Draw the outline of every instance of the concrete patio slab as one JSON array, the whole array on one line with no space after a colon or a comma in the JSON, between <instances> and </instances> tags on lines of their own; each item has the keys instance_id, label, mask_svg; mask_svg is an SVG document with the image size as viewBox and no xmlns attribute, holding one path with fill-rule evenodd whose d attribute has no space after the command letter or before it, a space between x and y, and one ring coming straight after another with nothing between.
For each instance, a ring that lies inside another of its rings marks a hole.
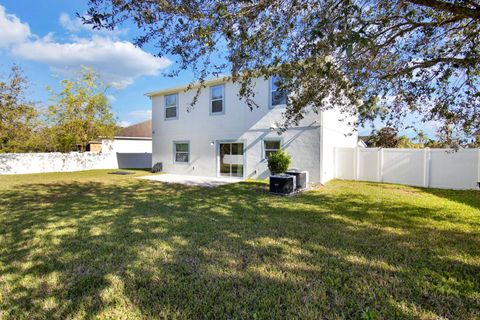
<instances>
[{"instance_id":1,"label":"concrete patio slab","mask_svg":"<svg viewBox=\"0 0 480 320\"><path fill-rule=\"evenodd\" d=\"M211 177L195 176L172 174L161 174L157 175L138 177L138 179L143 179L163 182L168 183L182 184L190 186L215 187L222 185L234 183L242 181L242 180L237 178L219 177Z\"/></svg>"}]
</instances>

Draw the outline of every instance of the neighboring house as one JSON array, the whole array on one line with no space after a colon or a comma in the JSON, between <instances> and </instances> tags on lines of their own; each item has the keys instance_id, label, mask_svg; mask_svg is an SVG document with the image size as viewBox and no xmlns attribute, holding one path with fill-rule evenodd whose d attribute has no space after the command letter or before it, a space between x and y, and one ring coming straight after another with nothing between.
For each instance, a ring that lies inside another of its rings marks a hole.
<instances>
[{"instance_id":1,"label":"neighboring house","mask_svg":"<svg viewBox=\"0 0 480 320\"><path fill-rule=\"evenodd\" d=\"M152 120L148 120L143 122L123 128L114 136L114 139L100 139L96 141L92 141L87 148L88 151L94 152L111 153L117 156L118 168L151 168L152 140Z\"/></svg>"},{"instance_id":2,"label":"neighboring house","mask_svg":"<svg viewBox=\"0 0 480 320\"><path fill-rule=\"evenodd\" d=\"M97 140L91 141L87 146L87 151L94 152L137 152L144 152L151 153L152 147L151 148L152 134L152 120L148 120L143 122L119 129L121 130L115 135L113 139L104 139L100 138Z\"/></svg>"},{"instance_id":3,"label":"neighboring house","mask_svg":"<svg viewBox=\"0 0 480 320\"><path fill-rule=\"evenodd\" d=\"M119 133L115 135L113 142L113 148L115 152L124 153L152 153L152 120L148 120L143 122L126 127L122 128Z\"/></svg>"},{"instance_id":4,"label":"neighboring house","mask_svg":"<svg viewBox=\"0 0 480 320\"><path fill-rule=\"evenodd\" d=\"M291 167L309 171L309 181L324 183L334 177L334 147L355 147L357 143L357 134L351 130L345 121L340 121L341 116L337 110L317 113L309 112L301 122L280 135L277 132L277 124L282 122L286 98L275 90L275 80L258 79L255 83L255 100L259 107L252 110L238 97L239 85L219 79L205 81L206 88L202 89L197 102L193 109L189 105L192 101L198 86L187 90L187 86L165 89L145 94L152 99L153 138L152 143L153 150L152 159L153 164L162 162L164 171L171 173L204 176L222 176L242 178L267 178L269 174L267 163L267 155L283 147L292 157Z\"/></svg>"}]
</instances>

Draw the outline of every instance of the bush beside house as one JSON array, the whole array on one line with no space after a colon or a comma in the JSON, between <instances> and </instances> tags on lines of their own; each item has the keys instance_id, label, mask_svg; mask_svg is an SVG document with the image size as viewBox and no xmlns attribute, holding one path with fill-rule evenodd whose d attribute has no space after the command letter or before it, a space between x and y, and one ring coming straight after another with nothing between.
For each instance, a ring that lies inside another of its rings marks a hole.
<instances>
[{"instance_id":1,"label":"bush beside house","mask_svg":"<svg viewBox=\"0 0 480 320\"><path fill-rule=\"evenodd\" d=\"M291 156L283 150L281 149L276 152L270 155L268 159L268 167L272 175L278 174L287 171L291 163Z\"/></svg>"}]
</instances>

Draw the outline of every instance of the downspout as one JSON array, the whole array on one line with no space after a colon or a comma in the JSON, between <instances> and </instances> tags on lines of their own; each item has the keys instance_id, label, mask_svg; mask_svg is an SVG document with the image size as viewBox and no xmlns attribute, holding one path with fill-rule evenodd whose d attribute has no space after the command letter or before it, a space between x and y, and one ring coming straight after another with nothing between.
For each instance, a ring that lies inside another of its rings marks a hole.
<instances>
[{"instance_id":1,"label":"downspout","mask_svg":"<svg viewBox=\"0 0 480 320\"><path fill-rule=\"evenodd\" d=\"M320 144L319 148L320 148L319 152L320 162L320 183L323 184L324 182L324 175L323 168L324 170L323 158L323 154L324 148L323 150L324 140L324 120L323 111L321 111L319 115L320 117L319 121L320 123L319 134Z\"/></svg>"}]
</instances>

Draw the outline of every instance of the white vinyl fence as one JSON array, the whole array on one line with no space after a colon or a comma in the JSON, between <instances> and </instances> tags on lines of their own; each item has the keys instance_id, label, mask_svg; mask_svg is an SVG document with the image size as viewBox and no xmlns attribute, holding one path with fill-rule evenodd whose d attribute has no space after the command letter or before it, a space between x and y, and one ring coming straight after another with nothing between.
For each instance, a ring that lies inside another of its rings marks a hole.
<instances>
[{"instance_id":1,"label":"white vinyl fence","mask_svg":"<svg viewBox=\"0 0 480 320\"><path fill-rule=\"evenodd\" d=\"M335 178L342 179L394 183L416 186L452 189L478 189L480 180L480 149L460 149L456 151L443 149L395 149L373 148L335 148Z\"/></svg>"}]
</instances>

